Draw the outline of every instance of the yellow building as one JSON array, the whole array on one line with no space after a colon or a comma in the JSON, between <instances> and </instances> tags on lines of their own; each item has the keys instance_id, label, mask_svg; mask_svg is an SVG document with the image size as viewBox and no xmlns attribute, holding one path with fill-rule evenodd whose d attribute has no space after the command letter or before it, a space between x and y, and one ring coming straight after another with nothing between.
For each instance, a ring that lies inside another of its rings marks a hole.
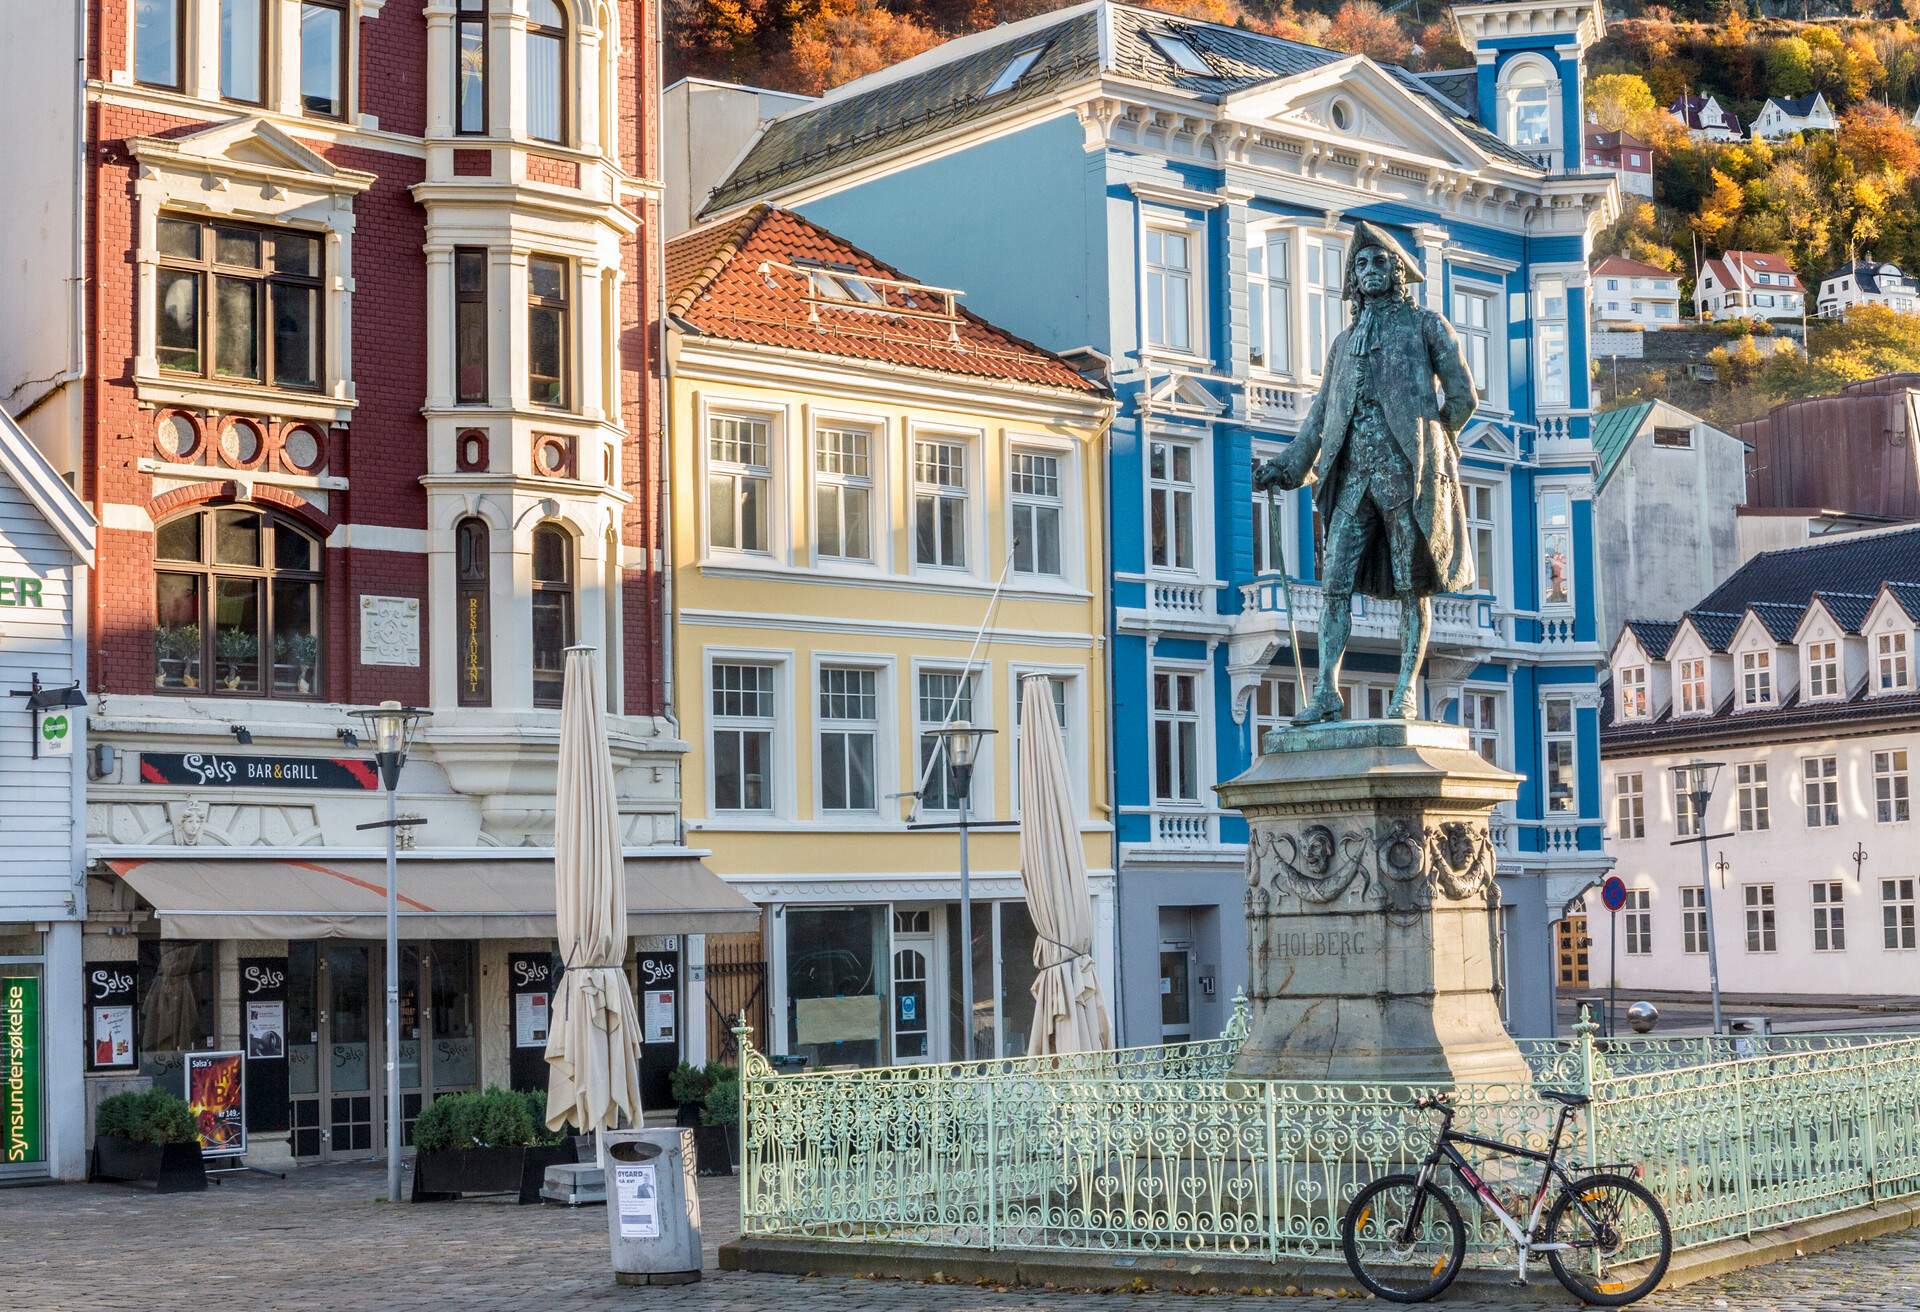
<instances>
[{"instance_id":1,"label":"yellow building","mask_svg":"<svg viewBox=\"0 0 1920 1312\"><path fill-rule=\"evenodd\" d=\"M1112 408L1103 391L1061 360L960 310L957 292L917 284L790 211L761 207L729 222L688 232L668 245L674 701L683 736L694 746L682 789L689 844L712 848L711 866L766 910L766 1049L832 1065L948 1060L965 1056L960 976L958 800L933 730L954 719L989 728L968 799L973 907L974 1055L1024 1053L1030 1028L1033 932L1021 895L1016 819L1019 680L1048 677L1079 796L1102 971L1112 971L1115 916L1107 755L1102 443Z\"/></svg>"}]
</instances>

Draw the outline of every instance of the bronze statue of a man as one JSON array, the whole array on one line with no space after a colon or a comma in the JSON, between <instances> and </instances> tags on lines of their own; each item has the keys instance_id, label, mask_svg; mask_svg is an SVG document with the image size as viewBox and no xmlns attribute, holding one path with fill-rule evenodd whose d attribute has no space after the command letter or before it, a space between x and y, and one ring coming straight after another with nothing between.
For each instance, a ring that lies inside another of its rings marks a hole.
<instances>
[{"instance_id":1,"label":"bronze statue of a man","mask_svg":"<svg viewBox=\"0 0 1920 1312\"><path fill-rule=\"evenodd\" d=\"M1414 303L1407 288L1423 278L1413 259L1386 233L1364 221L1355 226L1346 268L1345 295L1353 309L1351 324L1332 341L1323 372L1323 384L1291 445L1256 470L1255 487L1291 489L1315 482L1315 504L1326 527L1317 685L1294 723L1305 724L1343 719L1338 677L1350 632L1352 592L1401 602L1401 666L1388 715L1416 718L1413 682L1426 652L1433 594L1459 590L1471 583L1464 505L1459 486L1457 434L1476 409L1474 385L1459 342L1445 318Z\"/></svg>"}]
</instances>

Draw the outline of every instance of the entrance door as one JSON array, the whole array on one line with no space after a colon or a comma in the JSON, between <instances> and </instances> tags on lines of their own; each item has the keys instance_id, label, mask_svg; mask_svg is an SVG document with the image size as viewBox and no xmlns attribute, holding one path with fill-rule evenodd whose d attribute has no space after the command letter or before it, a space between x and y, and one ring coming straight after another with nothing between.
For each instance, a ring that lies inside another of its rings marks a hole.
<instances>
[{"instance_id":1,"label":"entrance door","mask_svg":"<svg viewBox=\"0 0 1920 1312\"><path fill-rule=\"evenodd\" d=\"M930 965L934 951L930 909L894 909L892 929L893 1035L893 1064L923 1063L932 1060Z\"/></svg>"},{"instance_id":2,"label":"entrance door","mask_svg":"<svg viewBox=\"0 0 1920 1312\"><path fill-rule=\"evenodd\" d=\"M1558 983L1561 988L1578 989L1590 987L1589 955L1590 943L1587 930L1587 917L1583 914L1566 916L1557 922Z\"/></svg>"},{"instance_id":3,"label":"entrance door","mask_svg":"<svg viewBox=\"0 0 1920 1312\"><path fill-rule=\"evenodd\" d=\"M1192 1039L1191 980L1192 952L1186 943L1162 943L1160 955L1160 982L1163 1042L1184 1042Z\"/></svg>"},{"instance_id":4,"label":"entrance door","mask_svg":"<svg viewBox=\"0 0 1920 1312\"><path fill-rule=\"evenodd\" d=\"M368 1157L382 1149L381 1119L375 1097L376 1077L384 1074L374 1018L378 969L372 948L364 945L328 944L321 949L320 993L325 1002L320 1017L322 1157Z\"/></svg>"}]
</instances>

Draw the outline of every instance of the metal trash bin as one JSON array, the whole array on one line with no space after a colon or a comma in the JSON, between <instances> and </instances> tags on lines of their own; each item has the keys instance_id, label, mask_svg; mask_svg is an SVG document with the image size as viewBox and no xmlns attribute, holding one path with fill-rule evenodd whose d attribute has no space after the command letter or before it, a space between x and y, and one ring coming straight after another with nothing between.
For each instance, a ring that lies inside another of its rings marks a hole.
<instances>
[{"instance_id":1,"label":"metal trash bin","mask_svg":"<svg viewBox=\"0 0 1920 1312\"><path fill-rule=\"evenodd\" d=\"M617 1284L632 1285L691 1283L700 1279L702 1262L698 1197L695 1185L694 1135L691 1129L638 1129L606 1132L604 1142L607 1166L607 1211L612 1262Z\"/></svg>"}]
</instances>

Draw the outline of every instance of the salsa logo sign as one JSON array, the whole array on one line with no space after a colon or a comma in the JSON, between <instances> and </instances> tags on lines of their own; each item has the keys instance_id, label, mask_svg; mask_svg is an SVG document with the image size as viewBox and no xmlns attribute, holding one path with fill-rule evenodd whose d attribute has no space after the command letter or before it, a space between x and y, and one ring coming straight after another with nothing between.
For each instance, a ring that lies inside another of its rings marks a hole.
<instances>
[{"instance_id":1,"label":"salsa logo sign","mask_svg":"<svg viewBox=\"0 0 1920 1312\"><path fill-rule=\"evenodd\" d=\"M10 1165L41 1161L42 1119L40 1079L41 1056L39 994L40 982L37 977L0 977L0 1122L0 1142L4 1143L3 1160Z\"/></svg>"},{"instance_id":2,"label":"salsa logo sign","mask_svg":"<svg viewBox=\"0 0 1920 1312\"><path fill-rule=\"evenodd\" d=\"M378 788L378 772L373 762L357 758L310 758L204 753L141 753L140 779L143 784L203 787L330 789L372 791Z\"/></svg>"}]
</instances>

